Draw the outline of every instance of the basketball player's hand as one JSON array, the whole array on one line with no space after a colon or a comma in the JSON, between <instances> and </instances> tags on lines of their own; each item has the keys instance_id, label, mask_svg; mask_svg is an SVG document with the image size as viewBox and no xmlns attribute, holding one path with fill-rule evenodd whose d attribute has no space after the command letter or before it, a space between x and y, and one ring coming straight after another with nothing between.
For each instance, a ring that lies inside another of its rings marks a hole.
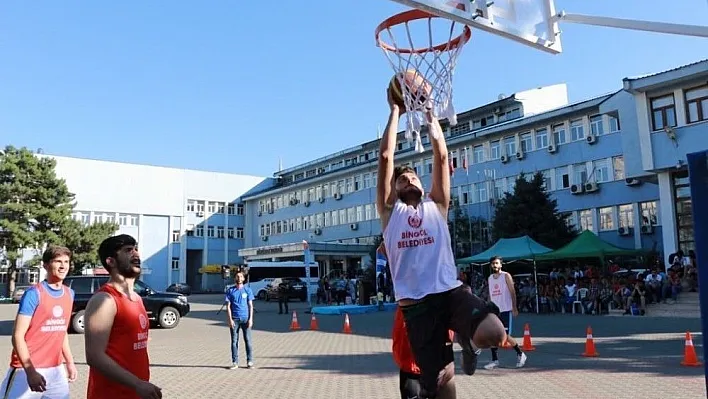
<instances>
[{"instance_id":1,"label":"basketball player's hand","mask_svg":"<svg viewBox=\"0 0 708 399\"><path fill-rule=\"evenodd\" d=\"M399 112L399 113L402 111L399 106L396 102L390 89L391 88L387 88L387 101L392 112L395 110Z\"/></svg>"},{"instance_id":2,"label":"basketball player's hand","mask_svg":"<svg viewBox=\"0 0 708 399\"><path fill-rule=\"evenodd\" d=\"M137 387L136 392L141 399L162 399L162 394L161 389L150 382L144 381Z\"/></svg>"},{"instance_id":3,"label":"basketball player's hand","mask_svg":"<svg viewBox=\"0 0 708 399\"><path fill-rule=\"evenodd\" d=\"M30 368L26 373L28 385L33 392L44 392L46 389L46 381L44 377L33 368Z\"/></svg>"},{"instance_id":4,"label":"basketball player's hand","mask_svg":"<svg viewBox=\"0 0 708 399\"><path fill-rule=\"evenodd\" d=\"M235 323L233 319L229 318L228 323L229 326L232 330L235 326Z\"/></svg>"},{"instance_id":5,"label":"basketball player's hand","mask_svg":"<svg viewBox=\"0 0 708 399\"><path fill-rule=\"evenodd\" d=\"M77 368L76 367L74 363L67 363L66 366L68 380L70 383L76 381L78 374Z\"/></svg>"},{"instance_id":6,"label":"basketball player's hand","mask_svg":"<svg viewBox=\"0 0 708 399\"><path fill-rule=\"evenodd\" d=\"M513 316L516 317L517 317L519 313L517 308L513 308L512 311Z\"/></svg>"}]
</instances>

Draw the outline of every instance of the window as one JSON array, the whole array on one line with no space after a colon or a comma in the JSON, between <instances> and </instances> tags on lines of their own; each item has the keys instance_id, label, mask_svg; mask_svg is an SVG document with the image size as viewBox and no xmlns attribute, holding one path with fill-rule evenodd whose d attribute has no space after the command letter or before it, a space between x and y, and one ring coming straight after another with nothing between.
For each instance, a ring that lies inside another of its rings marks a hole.
<instances>
[{"instance_id":1,"label":"window","mask_svg":"<svg viewBox=\"0 0 708 399\"><path fill-rule=\"evenodd\" d=\"M359 191L361 188L362 190L361 183L361 177L362 176L358 175L354 177L354 191Z\"/></svg>"},{"instance_id":2,"label":"window","mask_svg":"<svg viewBox=\"0 0 708 399\"><path fill-rule=\"evenodd\" d=\"M244 204L237 204L237 215L244 215Z\"/></svg>"},{"instance_id":3,"label":"window","mask_svg":"<svg viewBox=\"0 0 708 399\"><path fill-rule=\"evenodd\" d=\"M570 227L575 228L577 224L576 220L576 216L575 212L571 211L567 212L561 214L566 217L565 221L567 226Z\"/></svg>"},{"instance_id":4,"label":"window","mask_svg":"<svg viewBox=\"0 0 708 399\"><path fill-rule=\"evenodd\" d=\"M360 205L356 207L356 221L359 222L364 221L364 213L363 206Z\"/></svg>"},{"instance_id":5,"label":"window","mask_svg":"<svg viewBox=\"0 0 708 399\"><path fill-rule=\"evenodd\" d=\"M515 191L516 183L518 176L511 176L507 177L507 191L511 193L512 193Z\"/></svg>"},{"instance_id":6,"label":"window","mask_svg":"<svg viewBox=\"0 0 708 399\"><path fill-rule=\"evenodd\" d=\"M496 141L490 142L490 159L494 160L500 158L500 141Z\"/></svg>"},{"instance_id":7,"label":"window","mask_svg":"<svg viewBox=\"0 0 708 399\"><path fill-rule=\"evenodd\" d=\"M324 214L322 213L317 213L315 219L315 226L312 226L318 228L324 227Z\"/></svg>"},{"instance_id":8,"label":"window","mask_svg":"<svg viewBox=\"0 0 708 399\"><path fill-rule=\"evenodd\" d=\"M173 258L171 261L171 269L174 270L179 270L179 258Z\"/></svg>"},{"instance_id":9,"label":"window","mask_svg":"<svg viewBox=\"0 0 708 399\"><path fill-rule=\"evenodd\" d=\"M619 227L634 228L633 206L630 204L625 204L618 207L618 211Z\"/></svg>"},{"instance_id":10,"label":"window","mask_svg":"<svg viewBox=\"0 0 708 399\"><path fill-rule=\"evenodd\" d=\"M227 209L228 216L229 215L234 215L235 213L235 205L233 203L229 203Z\"/></svg>"},{"instance_id":11,"label":"window","mask_svg":"<svg viewBox=\"0 0 708 399\"><path fill-rule=\"evenodd\" d=\"M708 85L688 90L685 93L687 119L688 123L692 123L701 121L708 120Z\"/></svg>"},{"instance_id":12,"label":"window","mask_svg":"<svg viewBox=\"0 0 708 399\"><path fill-rule=\"evenodd\" d=\"M186 228L186 235L189 237L194 235L194 225L192 224L188 224Z\"/></svg>"},{"instance_id":13,"label":"window","mask_svg":"<svg viewBox=\"0 0 708 399\"><path fill-rule=\"evenodd\" d=\"M478 145L473 147L473 162L476 164L482 163L485 161L484 152L484 148L482 145Z\"/></svg>"},{"instance_id":14,"label":"window","mask_svg":"<svg viewBox=\"0 0 708 399\"><path fill-rule=\"evenodd\" d=\"M187 203L187 208L185 209L189 212L194 212L195 210L195 201L191 200L190 199Z\"/></svg>"},{"instance_id":15,"label":"window","mask_svg":"<svg viewBox=\"0 0 708 399\"><path fill-rule=\"evenodd\" d=\"M180 237L181 235L179 230L173 230L172 235L172 242L178 242L180 241Z\"/></svg>"},{"instance_id":16,"label":"window","mask_svg":"<svg viewBox=\"0 0 708 399\"><path fill-rule=\"evenodd\" d=\"M234 232L234 228L230 227L227 230L227 238L231 239L235 238Z\"/></svg>"},{"instance_id":17,"label":"window","mask_svg":"<svg viewBox=\"0 0 708 399\"><path fill-rule=\"evenodd\" d=\"M650 99L652 118L652 122L653 130L660 130L666 127L675 127L676 125L675 103L673 94L669 95Z\"/></svg>"},{"instance_id":18,"label":"window","mask_svg":"<svg viewBox=\"0 0 708 399\"><path fill-rule=\"evenodd\" d=\"M485 202L488 200L487 191L487 182L484 182L476 184L478 197L478 202Z\"/></svg>"},{"instance_id":19,"label":"window","mask_svg":"<svg viewBox=\"0 0 708 399\"><path fill-rule=\"evenodd\" d=\"M513 137L508 137L504 138L505 153L509 156L514 156L516 153L516 137L512 136Z\"/></svg>"},{"instance_id":20,"label":"window","mask_svg":"<svg viewBox=\"0 0 708 399\"><path fill-rule=\"evenodd\" d=\"M536 130L535 139L536 146L535 147L536 149L540 149L547 148L549 145L549 141L548 136L547 129L543 128L545 129L540 129Z\"/></svg>"},{"instance_id":21,"label":"window","mask_svg":"<svg viewBox=\"0 0 708 399\"><path fill-rule=\"evenodd\" d=\"M208 204L207 209L209 213L214 213L216 208L216 203L212 202L208 202Z\"/></svg>"},{"instance_id":22,"label":"window","mask_svg":"<svg viewBox=\"0 0 708 399\"><path fill-rule=\"evenodd\" d=\"M459 192L460 204L467 204L471 202L470 200L469 191L469 185L463 185L459 187Z\"/></svg>"},{"instance_id":23,"label":"window","mask_svg":"<svg viewBox=\"0 0 708 399\"><path fill-rule=\"evenodd\" d=\"M613 115L609 115L608 117L609 121L609 125L610 133L619 132L621 128L620 126L620 122L618 117Z\"/></svg>"},{"instance_id":24,"label":"window","mask_svg":"<svg viewBox=\"0 0 708 399\"><path fill-rule=\"evenodd\" d=\"M215 237L214 226L208 226L207 229L207 236L211 238Z\"/></svg>"},{"instance_id":25,"label":"window","mask_svg":"<svg viewBox=\"0 0 708 399\"><path fill-rule=\"evenodd\" d=\"M543 188L547 191L551 191L552 189L552 182L550 170L543 170L542 172L544 184L543 183Z\"/></svg>"},{"instance_id":26,"label":"window","mask_svg":"<svg viewBox=\"0 0 708 399\"><path fill-rule=\"evenodd\" d=\"M81 222L86 225L89 225L90 223L90 214L81 214ZM120 225L127 225L127 223L123 223Z\"/></svg>"},{"instance_id":27,"label":"window","mask_svg":"<svg viewBox=\"0 0 708 399\"><path fill-rule=\"evenodd\" d=\"M565 125L561 124L553 127L553 129L554 143L557 145L561 145L566 143L567 141Z\"/></svg>"},{"instance_id":28,"label":"window","mask_svg":"<svg viewBox=\"0 0 708 399\"><path fill-rule=\"evenodd\" d=\"M340 224L344 224L348 223L347 212L347 210L345 209L340 209L339 212L339 218Z\"/></svg>"},{"instance_id":29,"label":"window","mask_svg":"<svg viewBox=\"0 0 708 399\"><path fill-rule=\"evenodd\" d=\"M204 212L204 202L202 201L200 201L196 203L196 212Z\"/></svg>"},{"instance_id":30,"label":"window","mask_svg":"<svg viewBox=\"0 0 708 399\"><path fill-rule=\"evenodd\" d=\"M600 224L599 229L601 231L609 231L615 229L614 223L613 212L613 207L605 207L599 209L599 219L600 217L599 224Z\"/></svg>"},{"instance_id":31,"label":"window","mask_svg":"<svg viewBox=\"0 0 708 399\"><path fill-rule=\"evenodd\" d=\"M657 201L651 201L649 202L645 202L640 204L641 213L642 221L642 226L649 225L655 226L658 225L657 210Z\"/></svg>"},{"instance_id":32,"label":"window","mask_svg":"<svg viewBox=\"0 0 708 399\"><path fill-rule=\"evenodd\" d=\"M505 179L501 178L503 179L496 179L494 182L494 187L493 198L497 199L501 199L502 198L504 193Z\"/></svg>"},{"instance_id":33,"label":"window","mask_svg":"<svg viewBox=\"0 0 708 399\"><path fill-rule=\"evenodd\" d=\"M225 208L225 204L223 202L219 202L218 204L217 202L217 211L216 213L220 214L224 214Z\"/></svg>"},{"instance_id":34,"label":"window","mask_svg":"<svg viewBox=\"0 0 708 399\"><path fill-rule=\"evenodd\" d=\"M365 214L365 220L371 220L373 219L372 204L366 204L364 208Z\"/></svg>"},{"instance_id":35,"label":"window","mask_svg":"<svg viewBox=\"0 0 708 399\"><path fill-rule=\"evenodd\" d=\"M610 162L606 159L599 160L593 161L594 175L594 181L598 183L608 182L611 181L610 173Z\"/></svg>"},{"instance_id":36,"label":"window","mask_svg":"<svg viewBox=\"0 0 708 399\"><path fill-rule=\"evenodd\" d=\"M530 133L525 133L520 135L520 145L521 151L525 152L529 152L533 150L533 141L531 133L529 132Z\"/></svg>"},{"instance_id":37,"label":"window","mask_svg":"<svg viewBox=\"0 0 708 399\"><path fill-rule=\"evenodd\" d=\"M336 211L332 211L331 214L332 225L335 226L340 224L339 219L339 212L335 210Z\"/></svg>"},{"instance_id":38,"label":"window","mask_svg":"<svg viewBox=\"0 0 708 399\"><path fill-rule=\"evenodd\" d=\"M597 115L590 117L590 129L591 133L595 136L599 136L604 134L604 129L603 120L601 115Z\"/></svg>"},{"instance_id":39,"label":"window","mask_svg":"<svg viewBox=\"0 0 708 399\"><path fill-rule=\"evenodd\" d=\"M88 294L92 293L92 288L93 278L77 278L72 280L71 285L71 289L77 294Z\"/></svg>"},{"instance_id":40,"label":"window","mask_svg":"<svg viewBox=\"0 0 708 399\"><path fill-rule=\"evenodd\" d=\"M348 223L352 223L357 222L356 218L355 209L354 207L349 207L351 208L347 208L347 217Z\"/></svg>"},{"instance_id":41,"label":"window","mask_svg":"<svg viewBox=\"0 0 708 399\"><path fill-rule=\"evenodd\" d=\"M224 238L224 227L222 226L218 226L217 229L217 238Z\"/></svg>"},{"instance_id":42,"label":"window","mask_svg":"<svg viewBox=\"0 0 708 399\"><path fill-rule=\"evenodd\" d=\"M331 213L329 212L324 212L323 228L324 227L328 227L332 225L331 222Z\"/></svg>"},{"instance_id":43,"label":"window","mask_svg":"<svg viewBox=\"0 0 708 399\"><path fill-rule=\"evenodd\" d=\"M587 180L587 168L585 163L581 163L573 165L573 184L584 184Z\"/></svg>"},{"instance_id":44,"label":"window","mask_svg":"<svg viewBox=\"0 0 708 399\"><path fill-rule=\"evenodd\" d=\"M352 179L351 177L346 179L346 193L350 193L353 192L354 187L353 184L353 177Z\"/></svg>"},{"instance_id":45,"label":"window","mask_svg":"<svg viewBox=\"0 0 708 399\"><path fill-rule=\"evenodd\" d=\"M198 226L196 227L195 236L199 237L203 237L204 235L204 227L202 226Z\"/></svg>"},{"instance_id":46,"label":"window","mask_svg":"<svg viewBox=\"0 0 708 399\"><path fill-rule=\"evenodd\" d=\"M584 124L582 118L577 120L571 121L570 126L570 131L571 141L577 141L585 139Z\"/></svg>"},{"instance_id":47,"label":"window","mask_svg":"<svg viewBox=\"0 0 708 399\"><path fill-rule=\"evenodd\" d=\"M129 220L130 218L130 226L138 226L138 221L139 219L137 215L130 215Z\"/></svg>"},{"instance_id":48,"label":"window","mask_svg":"<svg viewBox=\"0 0 708 399\"><path fill-rule=\"evenodd\" d=\"M371 174L369 173L365 173L363 176L363 187L364 189L372 187Z\"/></svg>"},{"instance_id":49,"label":"window","mask_svg":"<svg viewBox=\"0 0 708 399\"><path fill-rule=\"evenodd\" d=\"M580 224L581 230L588 230L592 231L593 229L592 211L588 209L586 210L581 210L579 213Z\"/></svg>"},{"instance_id":50,"label":"window","mask_svg":"<svg viewBox=\"0 0 708 399\"><path fill-rule=\"evenodd\" d=\"M566 189L570 187L570 177L567 166L562 168L558 168L555 170L556 180L555 189L557 190Z\"/></svg>"}]
</instances>

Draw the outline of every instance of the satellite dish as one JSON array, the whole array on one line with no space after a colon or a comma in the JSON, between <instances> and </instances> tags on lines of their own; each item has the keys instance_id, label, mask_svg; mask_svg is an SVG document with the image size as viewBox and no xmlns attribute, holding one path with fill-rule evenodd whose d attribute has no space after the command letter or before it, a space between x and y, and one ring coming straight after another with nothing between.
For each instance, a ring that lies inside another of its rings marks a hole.
<instances>
[{"instance_id":1,"label":"satellite dish","mask_svg":"<svg viewBox=\"0 0 708 399\"><path fill-rule=\"evenodd\" d=\"M44 152L42 148L38 148L36 151L37 154L43 154Z\"/></svg>"},{"instance_id":2,"label":"satellite dish","mask_svg":"<svg viewBox=\"0 0 708 399\"><path fill-rule=\"evenodd\" d=\"M502 100L507 97L506 96L504 93L500 93L498 96L498 100Z\"/></svg>"}]
</instances>

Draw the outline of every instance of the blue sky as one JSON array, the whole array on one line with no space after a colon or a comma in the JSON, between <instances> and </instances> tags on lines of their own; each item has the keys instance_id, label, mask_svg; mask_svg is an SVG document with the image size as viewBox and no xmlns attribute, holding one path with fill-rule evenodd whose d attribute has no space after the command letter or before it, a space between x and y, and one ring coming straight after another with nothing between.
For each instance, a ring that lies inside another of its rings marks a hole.
<instances>
[{"instance_id":1,"label":"blue sky","mask_svg":"<svg viewBox=\"0 0 708 399\"><path fill-rule=\"evenodd\" d=\"M387 0L349 1L149 1L94 2L71 0L35 3L9 0L0 3L0 143L41 149L50 154L267 176L277 170L279 156L287 168L375 138L378 127L386 123L385 87L393 72L373 39L373 29L385 18L405 8ZM708 39L562 24L564 53L553 56L477 30L458 61L455 83L455 105L458 112L495 100L500 93L508 94L547 84L568 83L571 102L619 89L623 77L658 72L707 57ZM557 0L557 8L568 12L704 25L708 19L707 0L662 1L658 0L589 1Z\"/></svg>"}]
</instances>

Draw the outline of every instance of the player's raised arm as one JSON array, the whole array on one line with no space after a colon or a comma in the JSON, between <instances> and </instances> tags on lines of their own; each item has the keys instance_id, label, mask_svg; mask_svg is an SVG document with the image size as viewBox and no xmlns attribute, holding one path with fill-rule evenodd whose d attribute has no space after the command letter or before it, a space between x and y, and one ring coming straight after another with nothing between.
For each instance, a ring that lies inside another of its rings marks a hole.
<instances>
[{"instance_id":1,"label":"player's raised arm","mask_svg":"<svg viewBox=\"0 0 708 399\"><path fill-rule=\"evenodd\" d=\"M377 195L376 206L382 222L382 230L385 230L390 216L390 211L395 201L396 196L395 187L395 182L393 181L394 167L394 156L396 148L396 144L398 127L398 122L400 115L400 108L395 103L392 98L392 93L387 88L387 98L390 109L390 113L386 128L380 141L377 181Z\"/></svg>"},{"instance_id":2,"label":"player's raised arm","mask_svg":"<svg viewBox=\"0 0 708 399\"><path fill-rule=\"evenodd\" d=\"M444 135L441 127L437 119L430 112L427 116L430 140L432 145L433 155L432 185L431 186L430 197L437 205L445 217L449 208L450 194L450 178L448 152Z\"/></svg>"}]
</instances>

